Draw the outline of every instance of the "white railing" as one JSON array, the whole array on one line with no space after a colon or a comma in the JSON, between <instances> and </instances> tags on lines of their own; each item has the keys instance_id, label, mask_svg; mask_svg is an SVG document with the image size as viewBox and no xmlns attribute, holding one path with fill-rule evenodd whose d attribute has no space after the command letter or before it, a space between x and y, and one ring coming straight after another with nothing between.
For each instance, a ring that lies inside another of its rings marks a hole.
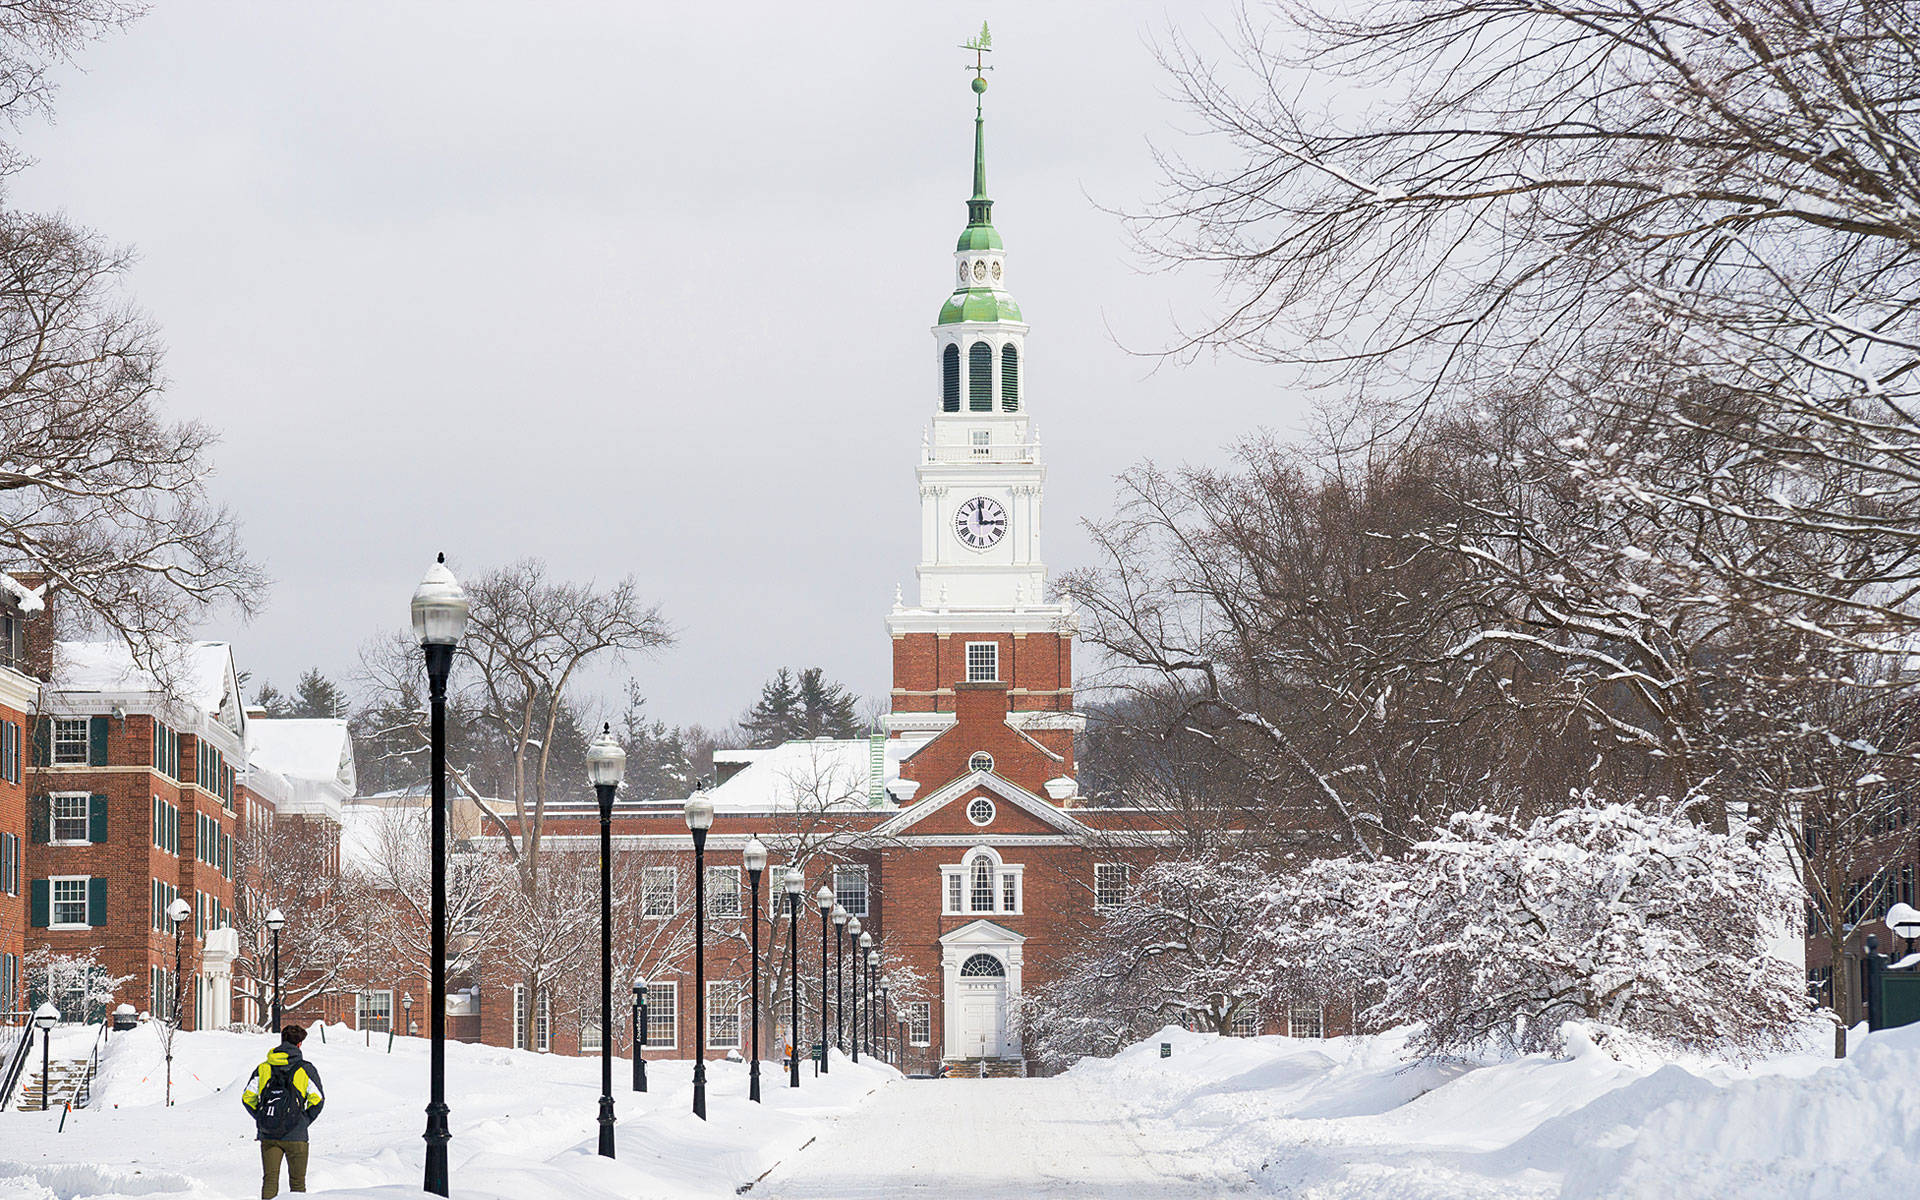
<instances>
[{"instance_id":1,"label":"white railing","mask_svg":"<svg viewBox=\"0 0 1920 1200\"><path fill-rule=\"evenodd\" d=\"M942 463L984 462L991 463L1028 463L1038 461L1038 448L1032 443L996 443L984 446L961 444L923 446L923 462Z\"/></svg>"}]
</instances>

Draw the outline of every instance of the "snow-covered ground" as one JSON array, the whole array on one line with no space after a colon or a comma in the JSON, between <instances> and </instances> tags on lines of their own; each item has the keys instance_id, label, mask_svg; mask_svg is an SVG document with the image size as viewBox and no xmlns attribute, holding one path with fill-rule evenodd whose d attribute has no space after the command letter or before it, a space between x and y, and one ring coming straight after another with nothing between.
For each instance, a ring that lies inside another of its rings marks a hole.
<instances>
[{"instance_id":1,"label":"snow-covered ground","mask_svg":"<svg viewBox=\"0 0 1920 1200\"><path fill-rule=\"evenodd\" d=\"M1576 1036L1572 1053L1479 1064L1407 1064L1402 1035L1303 1041L1283 1038L1221 1039L1171 1028L1110 1060L1088 1060L1056 1079L909 1081L883 1067L842 1061L795 1093L769 1067L764 1107L748 1104L743 1064L710 1063L710 1122L690 1117L687 1064L654 1063L647 1097L626 1091L626 1063L616 1064L620 1159L609 1163L594 1156L597 1063L460 1044L449 1048L453 1194L483 1200L725 1197L752 1183L751 1197L1100 1197L1106 1200L1169 1200L1218 1195L1429 1198L1832 1198L1910 1194L1920 1166L1920 1027L1864 1037L1841 1063L1810 1053L1744 1066L1617 1057ZM176 1108L162 1108L159 1044L149 1029L118 1040L99 1086L104 1108L74 1113L57 1133L58 1114L0 1113L0 1197L45 1200L242 1197L257 1194L257 1156L237 1091L267 1039L227 1034L181 1035L176 1063ZM331 1044L308 1043L328 1087L329 1110L317 1126L310 1184L318 1193L369 1200L419 1197L426 1043L399 1038L393 1053L330 1029Z\"/></svg>"},{"instance_id":2,"label":"snow-covered ground","mask_svg":"<svg viewBox=\"0 0 1920 1200\"><path fill-rule=\"evenodd\" d=\"M830 1075L818 1078L804 1065L802 1089L790 1090L778 1066L763 1066L763 1105L749 1103L744 1063L708 1062L708 1122L691 1116L690 1063L649 1062L649 1093L633 1094L629 1062L615 1061L618 1158L611 1163L596 1155L599 1061L453 1043L448 1047L448 1095L454 1139L449 1149L454 1195L472 1200L585 1200L731 1196L898 1074L887 1067L836 1060ZM0 1198L11 1200L119 1200L123 1197L222 1200L259 1195L259 1160L250 1119L238 1100L247 1074L273 1044L271 1038L226 1033L180 1034L174 1060L175 1107L163 1108L164 1063L155 1030L149 1026L114 1039L96 1090L100 1107L72 1113L58 1133L60 1113L0 1113ZM384 1040L329 1026L327 1045L312 1034L304 1048L322 1075L329 1103L314 1129L308 1185L313 1192L345 1197L421 1196L428 1046L424 1039L397 1038L390 1056Z\"/></svg>"}]
</instances>

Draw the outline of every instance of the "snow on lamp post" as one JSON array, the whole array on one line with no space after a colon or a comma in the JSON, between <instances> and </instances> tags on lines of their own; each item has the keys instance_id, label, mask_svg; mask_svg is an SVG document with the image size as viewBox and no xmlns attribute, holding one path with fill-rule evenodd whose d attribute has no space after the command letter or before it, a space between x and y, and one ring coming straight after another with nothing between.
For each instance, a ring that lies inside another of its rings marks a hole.
<instances>
[{"instance_id":1,"label":"snow on lamp post","mask_svg":"<svg viewBox=\"0 0 1920 1200\"><path fill-rule=\"evenodd\" d=\"M1888 927L1905 941L1908 954L1913 954L1915 941L1920 939L1920 910L1904 902L1900 902L1893 905L1886 914L1885 920Z\"/></svg>"},{"instance_id":2,"label":"snow on lamp post","mask_svg":"<svg viewBox=\"0 0 1920 1200\"><path fill-rule=\"evenodd\" d=\"M58 1009L49 1001L42 1004L36 1011L33 1018L33 1024L43 1035L42 1111L48 1111L52 1083L50 1075L50 1044L51 1032L59 1020L60 1015Z\"/></svg>"},{"instance_id":3,"label":"snow on lamp post","mask_svg":"<svg viewBox=\"0 0 1920 1200\"><path fill-rule=\"evenodd\" d=\"M801 894L804 889L804 874L797 866L789 866L784 876L783 885L787 900L789 923L790 996L789 1053L790 1088L797 1088L801 1085L798 1058L800 1030L798 1022L797 945L798 912Z\"/></svg>"},{"instance_id":4,"label":"snow on lamp post","mask_svg":"<svg viewBox=\"0 0 1920 1200\"><path fill-rule=\"evenodd\" d=\"M821 1000L820 1023L820 1069L822 1074L830 1072L830 1056L826 1053L827 1041L826 1033L827 985L827 933L831 920L831 911L834 903L832 889L823 885L814 896L821 916L821 969L820 990Z\"/></svg>"},{"instance_id":5,"label":"snow on lamp post","mask_svg":"<svg viewBox=\"0 0 1920 1200\"><path fill-rule=\"evenodd\" d=\"M648 1090L644 1049L648 1037L647 1020L647 998L649 983L643 974L635 978L632 989L634 999L632 1016L634 1057L632 1090L642 1094Z\"/></svg>"},{"instance_id":6,"label":"snow on lamp post","mask_svg":"<svg viewBox=\"0 0 1920 1200\"><path fill-rule=\"evenodd\" d=\"M767 863L768 851L755 835L743 850L743 862L749 881L750 961L750 992L751 1050L749 1059L750 1101L761 1102L760 1059L760 958L758 938L758 911L760 882Z\"/></svg>"},{"instance_id":7,"label":"snow on lamp post","mask_svg":"<svg viewBox=\"0 0 1920 1200\"><path fill-rule=\"evenodd\" d=\"M850 915L840 904L835 903L831 911L831 918L835 928L834 955L834 1010L835 1048L845 1050L843 1023L844 1002L843 981L844 954L842 938Z\"/></svg>"},{"instance_id":8,"label":"snow on lamp post","mask_svg":"<svg viewBox=\"0 0 1920 1200\"><path fill-rule=\"evenodd\" d=\"M610 1158L615 1157L614 1104L612 1093L611 979L612 975L610 861L611 857L610 826L615 794L624 777L626 753L611 733L610 724L604 724L602 732L588 749L588 775L597 795L600 822L601 1008L600 1012L602 1085L598 1117L598 1154Z\"/></svg>"},{"instance_id":9,"label":"snow on lamp post","mask_svg":"<svg viewBox=\"0 0 1920 1200\"><path fill-rule=\"evenodd\" d=\"M696 1012L692 1110L696 1116L706 1120L706 1109L704 1053L705 1044L704 944L704 845L714 817L714 803L698 790L685 804L683 812L695 846L695 998Z\"/></svg>"},{"instance_id":10,"label":"snow on lamp post","mask_svg":"<svg viewBox=\"0 0 1920 1200\"><path fill-rule=\"evenodd\" d=\"M417 1031L417 1024L411 1019L411 1011L415 1000L409 992L403 992L402 1004L404 1019L409 1031L409 1035L413 1036Z\"/></svg>"},{"instance_id":11,"label":"snow on lamp post","mask_svg":"<svg viewBox=\"0 0 1920 1200\"><path fill-rule=\"evenodd\" d=\"M451 1138L445 1094L446 966L446 736L445 719L447 684L453 658L468 618L469 600L439 554L411 598L411 627L422 648L430 686L431 911L430 952L430 1096L426 1111L424 1191L443 1197L449 1195L448 1144Z\"/></svg>"},{"instance_id":12,"label":"snow on lamp post","mask_svg":"<svg viewBox=\"0 0 1920 1200\"><path fill-rule=\"evenodd\" d=\"M860 960L859 943L863 936L858 918L850 918L847 927L847 935L854 948L853 977L851 991L850 1037L851 1045L851 1060L857 1064L860 1059L859 1029L860 1009Z\"/></svg>"},{"instance_id":13,"label":"snow on lamp post","mask_svg":"<svg viewBox=\"0 0 1920 1200\"><path fill-rule=\"evenodd\" d=\"M166 1075L164 1106L171 1106L171 1065L173 1057L173 1035L179 1031L181 1021L182 942L185 922L192 916L191 906L182 898L176 898L168 907L166 915L173 922L175 937L175 967L169 1021L170 1027L166 1041L165 1053Z\"/></svg>"},{"instance_id":14,"label":"snow on lamp post","mask_svg":"<svg viewBox=\"0 0 1920 1200\"><path fill-rule=\"evenodd\" d=\"M281 975L278 948L279 933L286 921L283 912L276 907L269 910L264 919L270 934L273 999L271 1013L272 1030L277 1033L282 1025Z\"/></svg>"}]
</instances>

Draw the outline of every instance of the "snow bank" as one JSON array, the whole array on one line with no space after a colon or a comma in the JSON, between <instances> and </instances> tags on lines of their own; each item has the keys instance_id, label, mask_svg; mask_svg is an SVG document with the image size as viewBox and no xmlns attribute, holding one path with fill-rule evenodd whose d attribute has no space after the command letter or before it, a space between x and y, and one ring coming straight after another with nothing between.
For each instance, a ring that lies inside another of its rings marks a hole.
<instances>
[{"instance_id":1,"label":"snow bank","mask_svg":"<svg viewBox=\"0 0 1920 1200\"><path fill-rule=\"evenodd\" d=\"M745 1063L708 1062L709 1122L691 1116L690 1062L649 1063L650 1093L630 1092L630 1063L615 1062L618 1158L610 1163L596 1155L599 1061L455 1043L448 1046L448 1098L451 1110L450 1168L456 1194L468 1200L599 1200L633 1196L669 1200L728 1196L812 1139L829 1119L858 1105L897 1073L884 1066L837 1059L826 1078L804 1071L802 1089L790 1091L778 1066L763 1065L763 1105L748 1102ZM245 1079L273 1042L264 1036L212 1032L179 1034L175 1044L173 1108L163 1107L165 1064L157 1028L148 1026L113 1038L96 1087L96 1108L72 1113L58 1133L60 1113L5 1113L0 1129L0 1198L27 1200L104 1200L161 1195L178 1200L221 1200L258 1194L259 1159L250 1119L238 1102ZM322 1076L329 1104L314 1129L309 1187L335 1197L418 1197L423 1161L428 1042L396 1037L390 1056L384 1039L329 1025L325 1044L315 1032L303 1048Z\"/></svg>"}]
</instances>

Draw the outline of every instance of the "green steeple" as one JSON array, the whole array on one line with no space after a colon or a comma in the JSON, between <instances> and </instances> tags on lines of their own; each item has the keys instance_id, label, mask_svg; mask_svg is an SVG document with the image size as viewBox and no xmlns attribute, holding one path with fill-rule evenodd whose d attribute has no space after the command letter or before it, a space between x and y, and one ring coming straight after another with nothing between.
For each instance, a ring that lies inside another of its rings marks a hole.
<instances>
[{"instance_id":1,"label":"green steeple","mask_svg":"<svg viewBox=\"0 0 1920 1200\"><path fill-rule=\"evenodd\" d=\"M991 47L990 33L984 23L980 35L966 44L965 48L976 53L975 76L970 85L976 96L976 108L973 191L968 203L968 225L958 241L956 251L1003 249L1003 243L991 223L992 200L987 196L984 139L983 95L988 86L984 76L984 55Z\"/></svg>"}]
</instances>

